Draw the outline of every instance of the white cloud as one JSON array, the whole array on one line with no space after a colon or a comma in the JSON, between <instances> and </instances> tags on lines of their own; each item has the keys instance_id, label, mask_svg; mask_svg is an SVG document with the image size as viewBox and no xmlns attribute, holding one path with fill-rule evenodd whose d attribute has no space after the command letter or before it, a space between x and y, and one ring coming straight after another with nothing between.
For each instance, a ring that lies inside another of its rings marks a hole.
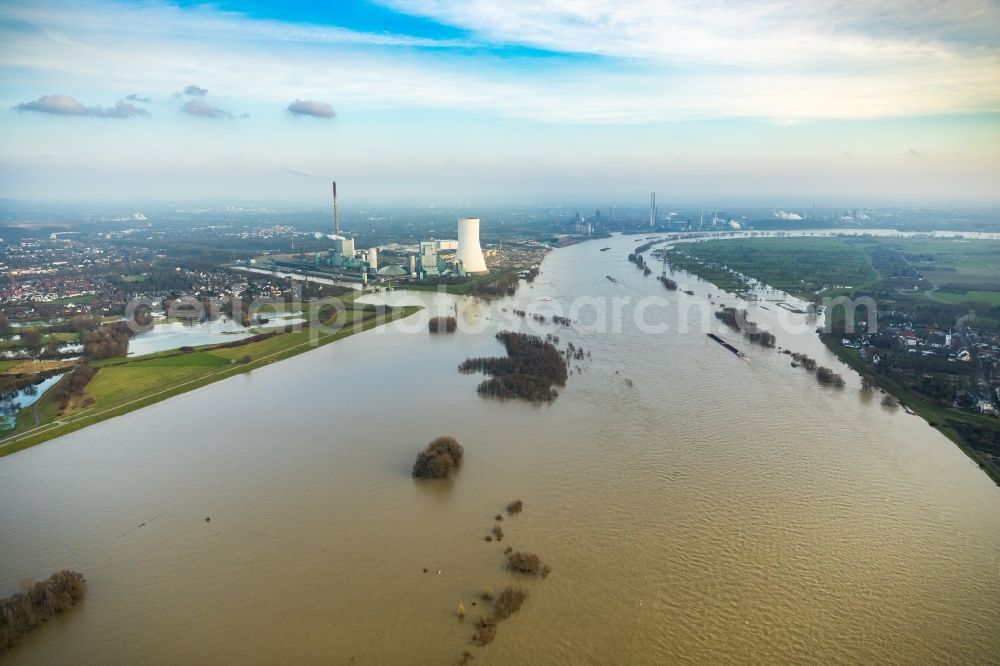
<instances>
[{"instance_id":1,"label":"white cloud","mask_svg":"<svg viewBox=\"0 0 1000 666\"><path fill-rule=\"evenodd\" d=\"M86 106L72 96L57 94L53 95L44 95L34 101L17 104L13 109L22 112L27 111L66 116L84 116L104 118L125 119L141 116L149 116L148 112L124 100L120 101L113 107L93 106Z\"/></svg>"},{"instance_id":2,"label":"white cloud","mask_svg":"<svg viewBox=\"0 0 1000 666\"><path fill-rule=\"evenodd\" d=\"M595 123L638 123L715 118L760 118L787 125L831 118L856 119L1000 110L1000 57L995 43L971 47L954 41L949 35L974 29L956 18L962 11L930 4L909 14L929 17L925 23L944 26L919 33L912 20L883 37L860 30L857 25L877 19L857 8L849 12L829 0L793 4L784 0L752 4L586 0L575 2L391 0L390 5L471 30L470 42L433 40L255 20L206 8L182 9L162 4L35 4L5 7L1 14L43 28L31 31L0 27L0 67L36 72L45 79L111 89L176 90L194 79L219 95L286 108L288 98L321 99L335 93L341 106L383 109L463 109L546 122ZM485 41L601 56L597 58L521 58L462 48ZM970 3L980 23L997 13L992 3ZM897 3L889 17L903 12L907 3Z\"/></svg>"},{"instance_id":3,"label":"white cloud","mask_svg":"<svg viewBox=\"0 0 1000 666\"><path fill-rule=\"evenodd\" d=\"M295 115L304 115L322 118L332 118L336 115L331 104L310 100L303 100L297 99L287 107L287 111Z\"/></svg>"},{"instance_id":4,"label":"white cloud","mask_svg":"<svg viewBox=\"0 0 1000 666\"><path fill-rule=\"evenodd\" d=\"M202 98L198 97L189 100L183 105L179 109L183 112L190 115L207 118L220 118L231 119L234 117L232 113L226 110L213 106Z\"/></svg>"},{"instance_id":5,"label":"white cloud","mask_svg":"<svg viewBox=\"0 0 1000 666\"><path fill-rule=\"evenodd\" d=\"M888 0L851 6L849 12L838 0L762 0L752 3L735 0L572 0L509 0L499 3L494 0L384 0L393 8L480 33L483 37L499 43L518 44L559 51L636 58L652 58L683 64L738 66L768 65L801 70L819 64L841 66L857 61L880 66L942 56L959 50L955 34L966 40L977 34L996 51L997 42L989 26L1000 24L1000 6L988 0L970 0L947 3L912 0Z\"/></svg>"}]
</instances>

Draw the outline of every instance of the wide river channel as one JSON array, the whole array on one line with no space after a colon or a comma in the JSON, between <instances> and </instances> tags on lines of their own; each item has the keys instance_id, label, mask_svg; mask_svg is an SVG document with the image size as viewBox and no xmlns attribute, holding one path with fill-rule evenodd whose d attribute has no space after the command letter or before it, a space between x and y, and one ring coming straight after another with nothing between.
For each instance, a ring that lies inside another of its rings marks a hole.
<instances>
[{"instance_id":1,"label":"wide river channel","mask_svg":"<svg viewBox=\"0 0 1000 666\"><path fill-rule=\"evenodd\" d=\"M451 664L468 648L479 663L995 663L1000 652L1000 489L956 447L917 416L881 407L879 397L860 393L858 377L825 350L814 333L817 321L762 301L747 305L753 318L777 336L779 346L806 353L845 376L846 388L826 388L776 350L765 350L721 329L710 313L738 299L684 272L672 276L694 295L664 288L625 260L643 238L617 237L556 250L545 259L540 276L508 299L491 302L406 292L365 297L424 303L423 313L177 397L0 459L0 595L14 593L23 577L41 579L64 567L84 572L89 584L84 604L30 635L0 660L10 664L373 663ZM503 354L494 334L512 322L585 349L555 403L542 405L480 398L475 391L483 376L456 372L465 357ZM531 595L486 648L469 645L479 591L514 581ZM454 435L466 450L462 471L448 482L415 482L409 474L415 455L432 437ZM505 571L503 548L536 551L553 569L544 580ZM455 308L465 324L453 335L428 335L425 316ZM525 511L503 521L504 541L484 541L502 507L519 497ZM529 313L557 311L578 321L570 327L534 323ZM750 355L739 359L705 335L708 324ZM464 622L455 613L460 602L470 611ZM529 310L525 321L511 315L515 307Z\"/></svg>"}]
</instances>

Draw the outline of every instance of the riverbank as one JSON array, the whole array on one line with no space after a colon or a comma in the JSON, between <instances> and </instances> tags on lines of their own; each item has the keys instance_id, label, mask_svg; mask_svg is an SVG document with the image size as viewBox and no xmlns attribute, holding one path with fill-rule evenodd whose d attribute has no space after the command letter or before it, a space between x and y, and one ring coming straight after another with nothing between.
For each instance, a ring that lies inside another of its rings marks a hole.
<instances>
[{"instance_id":1,"label":"riverbank","mask_svg":"<svg viewBox=\"0 0 1000 666\"><path fill-rule=\"evenodd\" d=\"M989 457L964 440L952 423L957 422L992 428L996 427L996 420L955 409L936 406L881 374L871 374L865 363L856 350L845 346L833 335L820 335L821 340L841 361L860 374L870 376L879 388L892 395L898 400L901 406L907 407L953 442L987 474L996 484L1000 486L1000 468L993 464Z\"/></svg>"},{"instance_id":2,"label":"riverbank","mask_svg":"<svg viewBox=\"0 0 1000 666\"><path fill-rule=\"evenodd\" d=\"M421 308L414 306L388 309L384 314L366 310L352 310L361 314L338 331L318 335L308 329L277 333L243 344L221 344L200 346L186 352L175 350L133 358L114 358L97 361L92 365L99 370L79 399L75 399L63 409L51 391L47 393L32 410L21 410L16 428L0 442L0 458L88 426L141 408L224 379L256 369L413 314Z\"/></svg>"},{"instance_id":3,"label":"riverbank","mask_svg":"<svg viewBox=\"0 0 1000 666\"><path fill-rule=\"evenodd\" d=\"M983 268L992 266L999 244L991 240L977 241L985 246L969 248L967 243L956 248L953 241L933 239L817 238L735 238L675 246L666 256L671 266L698 276L739 297L750 291L766 298L788 294L807 301L823 297L875 297L888 315L877 318L880 327L894 326L916 335L915 328L938 331L940 322L957 321L974 306L979 313L975 321L983 340L995 336L999 313L987 303L934 304L919 290L934 281L971 281L975 276L984 287L1000 288L1000 279ZM819 336L825 347L861 376L868 377L952 441L1000 486L1000 466L996 443L1000 438L1000 419L953 406L971 375L956 372L963 364L955 363L951 369L943 359L948 352L939 341L936 347L921 342L923 354L897 354L897 360L884 361L893 350L893 338L883 339L877 351L883 358L882 367L865 361L856 349L842 344L843 336L859 339L863 336L842 332ZM929 376L952 391L925 395L916 389L920 376ZM986 382L996 355L990 353L987 343L981 367ZM839 318L831 327L836 329L844 313L839 309L831 314ZM974 349L966 338L952 355L965 346ZM923 261L920 272L912 266L918 258ZM902 371L892 372L895 363L904 363ZM778 306L795 311L781 302Z\"/></svg>"}]
</instances>

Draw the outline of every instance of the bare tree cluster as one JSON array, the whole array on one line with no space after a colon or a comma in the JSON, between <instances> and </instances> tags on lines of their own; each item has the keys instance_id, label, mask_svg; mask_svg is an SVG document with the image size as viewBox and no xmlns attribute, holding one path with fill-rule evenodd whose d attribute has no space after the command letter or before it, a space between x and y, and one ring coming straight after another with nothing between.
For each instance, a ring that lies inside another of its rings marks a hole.
<instances>
[{"instance_id":1,"label":"bare tree cluster","mask_svg":"<svg viewBox=\"0 0 1000 666\"><path fill-rule=\"evenodd\" d=\"M77 367L55 385L52 390L52 394L55 399L59 401L61 410L65 408L72 399L83 395L84 390L87 385L97 373L98 369L93 368L88 363L83 363Z\"/></svg>"},{"instance_id":2,"label":"bare tree cluster","mask_svg":"<svg viewBox=\"0 0 1000 666\"><path fill-rule=\"evenodd\" d=\"M843 387L845 383L842 377L829 368L820 366L816 371L816 378L819 383L826 385L832 385L838 387Z\"/></svg>"},{"instance_id":3,"label":"bare tree cluster","mask_svg":"<svg viewBox=\"0 0 1000 666\"><path fill-rule=\"evenodd\" d=\"M475 623L475 632L472 639L473 643L479 646L484 646L495 640L498 623L508 618L518 611L527 597L527 593L517 586L507 586L495 599L493 613L489 616L477 616Z\"/></svg>"},{"instance_id":4,"label":"bare tree cluster","mask_svg":"<svg viewBox=\"0 0 1000 666\"><path fill-rule=\"evenodd\" d=\"M715 313L715 317L730 327L740 331L752 342L770 348L775 346L776 339L774 335L765 330L758 327L749 319L746 309L739 310L734 307L725 307Z\"/></svg>"},{"instance_id":5,"label":"bare tree cluster","mask_svg":"<svg viewBox=\"0 0 1000 666\"><path fill-rule=\"evenodd\" d=\"M551 570L549 566L545 564L537 554L530 552L515 551L508 554L508 568L513 571L530 575L538 575L545 577L549 574Z\"/></svg>"},{"instance_id":6,"label":"bare tree cluster","mask_svg":"<svg viewBox=\"0 0 1000 666\"><path fill-rule=\"evenodd\" d=\"M25 591L0 600L0 653L13 647L19 639L41 624L56 615L73 606L83 598L85 591L85 580L82 574L67 570L63 570L54 574L47 580L30 584Z\"/></svg>"},{"instance_id":7,"label":"bare tree cluster","mask_svg":"<svg viewBox=\"0 0 1000 666\"><path fill-rule=\"evenodd\" d=\"M664 286L668 290L677 290L678 288L677 282L665 276L666 275L662 275L657 278Z\"/></svg>"},{"instance_id":8,"label":"bare tree cluster","mask_svg":"<svg viewBox=\"0 0 1000 666\"><path fill-rule=\"evenodd\" d=\"M478 390L481 394L503 398L518 398L535 401L551 401L558 395L553 385L564 386L568 375L568 366L561 353L552 343L528 334L505 331L497 334L497 338L504 343L508 357L483 357L466 359L459 367L460 373L482 372L492 376L479 385Z\"/></svg>"},{"instance_id":9,"label":"bare tree cluster","mask_svg":"<svg viewBox=\"0 0 1000 666\"><path fill-rule=\"evenodd\" d=\"M412 470L413 477L424 479L444 479L460 467L464 454L464 449L453 437L441 436L434 440L418 455Z\"/></svg>"},{"instance_id":10,"label":"bare tree cluster","mask_svg":"<svg viewBox=\"0 0 1000 666\"><path fill-rule=\"evenodd\" d=\"M117 322L110 324L106 324L94 329L81 332L80 340L84 347L84 355L91 359L109 358L127 355L129 340L131 332L126 322Z\"/></svg>"},{"instance_id":11,"label":"bare tree cluster","mask_svg":"<svg viewBox=\"0 0 1000 666\"><path fill-rule=\"evenodd\" d=\"M806 354L796 352L791 354L793 360L799 363L802 368L810 372L815 372L818 366L817 362Z\"/></svg>"},{"instance_id":12,"label":"bare tree cluster","mask_svg":"<svg viewBox=\"0 0 1000 666\"><path fill-rule=\"evenodd\" d=\"M428 330L432 333L451 333L455 331L457 327L457 319L453 316L437 316L430 319L428 323Z\"/></svg>"}]
</instances>

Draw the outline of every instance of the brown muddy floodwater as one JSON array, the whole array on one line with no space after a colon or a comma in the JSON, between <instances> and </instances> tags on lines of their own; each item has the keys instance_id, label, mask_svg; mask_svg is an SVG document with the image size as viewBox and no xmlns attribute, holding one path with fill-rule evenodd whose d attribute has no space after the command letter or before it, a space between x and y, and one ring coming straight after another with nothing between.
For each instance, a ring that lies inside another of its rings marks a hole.
<instances>
[{"instance_id":1,"label":"brown muddy floodwater","mask_svg":"<svg viewBox=\"0 0 1000 666\"><path fill-rule=\"evenodd\" d=\"M806 316L748 306L782 346L809 354L847 377L846 389L825 388L779 353L752 347L727 333L752 359L741 361L705 336L696 312L718 288L682 273L673 276L696 293L667 292L624 259L638 239L620 237L557 250L546 259L540 277L511 299L490 304L456 300L472 331L430 337L420 316L389 329L368 332L0 459L0 594L15 592L21 577L43 578L64 567L84 572L90 584L85 604L32 634L3 659L10 664L251 663L452 663L468 648L480 663L671 663L676 662L995 663L1000 652L1000 490L954 445L921 420L859 394L857 378L822 348ZM592 353L551 406L480 399L474 390L481 377L455 371L465 357L501 353L493 335L513 306L548 311L580 297L627 299L620 332L541 326ZM519 581L532 595L486 649L469 646L478 590ZM464 467L452 482L416 483L408 476L415 454L440 433L454 435L466 448ZM537 551L554 569L546 580L524 580L502 569L506 545ZM662 333L641 332L633 320L633 305L649 294L666 298L670 306L646 309L648 322L670 324ZM504 521L504 542L485 543L494 515L515 497L525 501L524 513ZM471 611L464 624L454 614L460 601ZM396 293L391 296L432 302L432 296ZM692 314L686 331L679 330L681 309ZM779 330L779 317L799 328Z\"/></svg>"}]
</instances>

